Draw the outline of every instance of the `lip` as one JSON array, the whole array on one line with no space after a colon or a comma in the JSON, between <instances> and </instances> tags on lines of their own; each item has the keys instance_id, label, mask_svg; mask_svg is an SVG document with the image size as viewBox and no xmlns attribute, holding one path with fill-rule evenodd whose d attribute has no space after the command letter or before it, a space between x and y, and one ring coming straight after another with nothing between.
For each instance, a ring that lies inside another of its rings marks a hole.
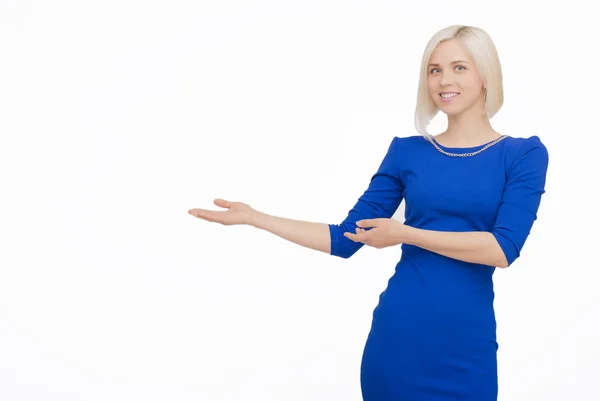
<instances>
[{"instance_id":1,"label":"lip","mask_svg":"<svg viewBox=\"0 0 600 401\"><path fill-rule=\"evenodd\" d=\"M440 92L440 99L444 102L450 102L456 98L460 95L460 92L450 92L446 91L444 92ZM457 93L457 95L447 99L442 97L441 95L446 93Z\"/></svg>"}]
</instances>

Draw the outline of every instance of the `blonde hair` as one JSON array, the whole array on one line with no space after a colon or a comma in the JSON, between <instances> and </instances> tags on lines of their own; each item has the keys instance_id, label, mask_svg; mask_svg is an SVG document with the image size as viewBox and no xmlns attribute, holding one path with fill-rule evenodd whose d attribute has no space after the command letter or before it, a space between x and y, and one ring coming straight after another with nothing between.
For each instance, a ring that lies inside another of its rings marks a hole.
<instances>
[{"instance_id":1,"label":"blonde hair","mask_svg":"<svg viewBox=\"0 0 600 401\"><path fill-rule=\"evenodd\" d=\"M469 51L475 62L485 86L485 111L489 120L496 114L503 104L503 94L502 73L499 58L493 41L485 31L477 27L460 25L454 25L445 28L434 34L427 45L422 58L415 116L415 124L417 131L430 140L432 136L427 132L426 127L439 111L439 109L429 94L428 85L428 66L432 53L440 43L453 39L459 40Z\"/></svg>"}]
</instances>

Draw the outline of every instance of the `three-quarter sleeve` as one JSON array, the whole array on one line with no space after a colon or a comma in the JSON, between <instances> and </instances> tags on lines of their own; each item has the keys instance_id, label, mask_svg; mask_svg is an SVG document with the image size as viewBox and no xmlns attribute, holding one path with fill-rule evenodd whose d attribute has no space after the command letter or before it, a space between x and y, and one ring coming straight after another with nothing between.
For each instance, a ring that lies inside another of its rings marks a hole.
<instances>
[{"instance_id":1,"label":"three-quarter sleeve","mask_svg":"<svg viewBox=\"0 0 600 401\"><path fill-rule=\"evenodd\" d=\"M537 136L532 136L524 141L518 150L514 161L507 171L505 188L492 233L498 242L506 257L508 265L512 264L519 256L526 240L535 221L542 196L545 192L545 185L549 156L546 148Z\"/></svg>"},{"instance_id":2,"label":"three-quarter sleeve","mask_svg":"<svg viewBox=\"0 0 600 401\"><path fill-rule=\"evenodd\" d=\"M359 242L355 242L344 236L345 232L356 233L356 222L360 220L378 218L391 218L402 202L403 185L400 179L400 171L397 151L398 143L398 138L394 137L383 160L376 173L372 177L368 188L358 200L354 207L350 210L347 216L341 224L329 224L331 243L331 255L348 258L358 251L364 244Z\"/></svg>"}]
</instances>

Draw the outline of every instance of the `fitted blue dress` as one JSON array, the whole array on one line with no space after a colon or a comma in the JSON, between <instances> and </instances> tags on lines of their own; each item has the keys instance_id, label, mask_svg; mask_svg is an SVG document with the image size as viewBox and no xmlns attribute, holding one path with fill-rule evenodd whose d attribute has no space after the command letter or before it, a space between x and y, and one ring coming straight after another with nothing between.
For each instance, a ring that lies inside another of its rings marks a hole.
<instances>
[{"instance_id":1,"label":"fitted blue dress","mask_svg":"<svg viewBox=\"0 0 600 401\"><path fill-rule=\"evenodd\" d=\"M373 313L373 319L361 362L361 388L364 401L449 401L453 400L496 401L498 393L496 323L493 304L494 294L492 277L495 267L456 260L409 244L401 244L402 255ZM355 233L357 220L392 217L401 202L405 200L405 225L428 230L461 232L486 231L494 235L510 266L518 257L535 220L545 185L548 162L548 151L537 136L526 138L508 137L471 157L451 157L440 152L426 139L420 135L393 139L385 157L366 190L341 224L329 224L332 255L348 258L365 245L343 236L344 232ZM453 154L480 150L484 145L471 148L448 148L437 144L442 149Z\"/></svg>"}]
</instances>

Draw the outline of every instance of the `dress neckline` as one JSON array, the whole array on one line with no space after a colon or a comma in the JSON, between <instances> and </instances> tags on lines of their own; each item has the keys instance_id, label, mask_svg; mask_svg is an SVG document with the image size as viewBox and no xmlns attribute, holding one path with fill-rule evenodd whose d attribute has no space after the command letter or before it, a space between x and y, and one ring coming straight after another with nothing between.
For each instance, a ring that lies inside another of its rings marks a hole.
<instances>
[{"instance_id":1,"label":"dress neckline","mask_svg":"<svg viewBox=\"0 0 600 401\"><path fill-rule=\"evenodd\" d=\"M504 136L508 138L511 138L507 135L503 135L493 140L492 140L480 145L468 147L451 147L445 146L441 144L432 136L431 139L443 150L450 152L457 152L455 151L466 152L476 151L480 149L481 149L491 143Z\"/></svg>"}]
</instances>

